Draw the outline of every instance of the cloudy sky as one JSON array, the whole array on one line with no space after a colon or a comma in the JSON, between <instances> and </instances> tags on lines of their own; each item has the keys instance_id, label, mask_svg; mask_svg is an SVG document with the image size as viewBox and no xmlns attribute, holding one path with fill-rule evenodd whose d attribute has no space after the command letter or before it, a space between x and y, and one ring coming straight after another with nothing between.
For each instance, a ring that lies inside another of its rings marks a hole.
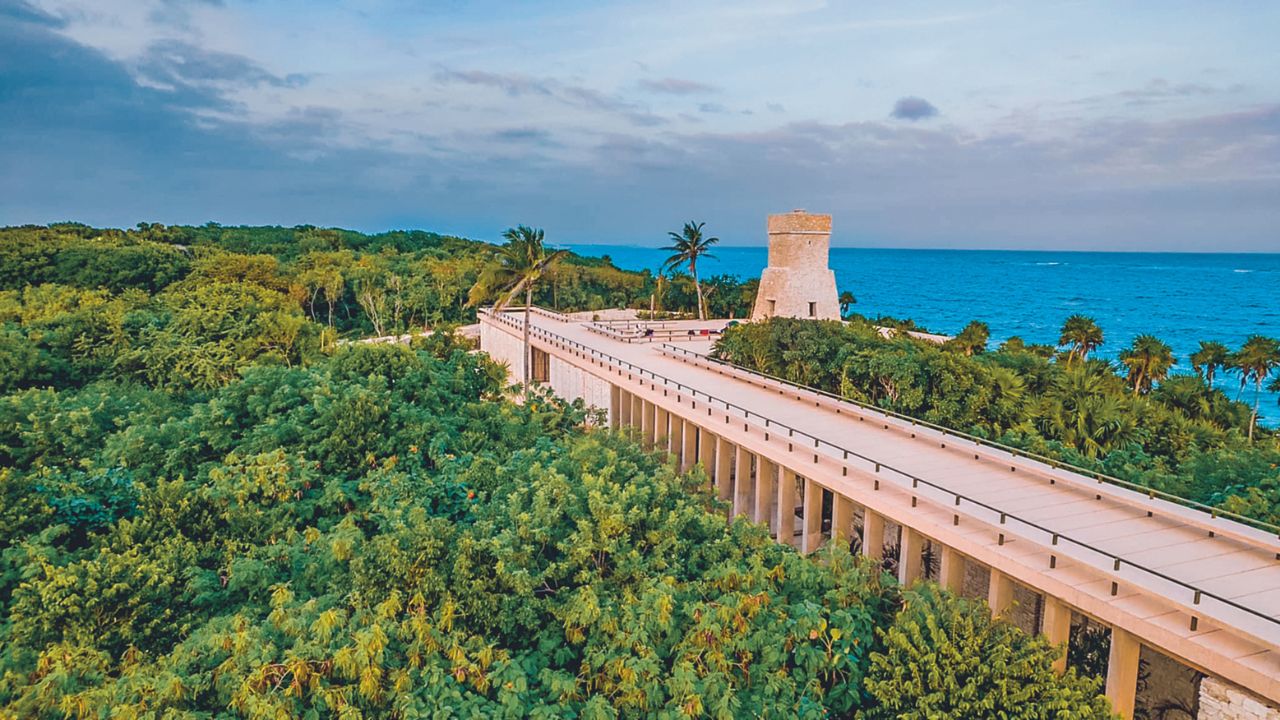
<instances>
[{"instance_id":1,"label":"cloudy sky","mask_svg":"<svg viewBox=\"0 0 1280 720\"><path fill-rule=\"evenodd\" d=\"M418 227L491 239L516 222L543 226L554 241L653 244L688 218L703 220L728 243L763 244L764 215L799 207L835 214L836 244L862 246L1280 251L1280 3L1155 1L907 2L477 2L209 0L0 0L0 224L74 220L116 226L148 221L340 225L365 230Z\"/></svg>"}]
</instances>

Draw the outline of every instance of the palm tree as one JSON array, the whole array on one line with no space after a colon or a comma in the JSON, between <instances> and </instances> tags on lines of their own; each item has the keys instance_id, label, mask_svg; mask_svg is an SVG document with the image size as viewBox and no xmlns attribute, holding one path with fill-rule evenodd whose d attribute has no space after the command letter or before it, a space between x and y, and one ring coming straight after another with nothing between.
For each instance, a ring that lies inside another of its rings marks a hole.
<instances>
[{"instance_id":1,"label":"palm tree","mask_svg":"<svg viewBox=\"0 0 1280 720\"><path fill-rule=\"evenodd\" d=\"M970 356L985 351L990 335L989 328L986 323L974 320L964 327L948 344L962 351L964 355Z\"/></svg>"},{"instance_id":2,"label":"palm tree","mask_svg":"<svg viewBox=\"0 0 1280 720\"><path fill-rule=\"evenodd\" d=\"M1200 341L1198 350L1190 355L1190 359L1197 374L1205 378L1208 385L1212 386L1217 369L1226 366L1229 360L1230 352L1224 344L1214 341Z\"/></svg>"},{"instance_id":3,"label":"palm tree","mask_svg":"<svg viewBox=\"0 0 1280 720\"><path fill-rule=\"evenodd\" d=\"M1255 385L1255 401L1251 417L1248 438L1252 441L1259 413L1260 394L1263 382L1280 366L1280 340L1259 335L1253 335L1248 338L1239 350L1232 355L1230 362L1232 367L1240 372L1242 389L1251 378Z\"/></svg>"},{"instance_id":4,"label":"palm tree","mask_svg":"<svg viewBox=\"0 0 1280 720\"><path fill-rule=\"evenodd\" d=\"M1128 378L1133 387L1134 394L1150 391L1153 383L1165 379L1174 362L1172 351L1168 345L1153 335L1146 334L1135 337L1131 347L1122 351L1119 356L1119 360L1128 370Z\"/></svg>"},{"instance_id":5,"label":"palm tree","mask_svg":"<svg viewBox=\"0 0 1280 720\"><path fill-rule=\"evenodd\" d=\"M704 222L690 222L685 224L680 233L672 232L668 233L673 243L669 246L662 248L673 253L663 264L664 269L684 264L688 265L695 287L698 309L698 319L706 320L702 292L697 271L698 258L713 258L707 250L713 245L719 242L719 237L703 237Z\"/></svg>"},{"instance_id":6,"label":"palm tree","mask_svg":"<svg viewBox=\"0 0 1280 720\"><path fill-rule=\"evenodd\" d=\"M522 226L507 229L503 234L508 243L498 248L494 262L484 269L469 294L468 305L473 306L495 297L494 312L500 312L519 296L524 294L523 331L524 386L529 392L531 375L530 310L535 285L550 268L568 254L568 250L557 250L548 254L545 247L543 230Z\"/></svg>"},{"instance_id":7,"label":"palm tree","mask_svg":"<svg viewBox=\"0 0 1280 720\"><path fill-rule=\"evenodd\" d=\"M856 304L856 298L852 292L846 290L840 293L838 300L840 307L842 317L847 316L851 305Z\"/></svg>"},{"instance_id":8,"label":"palm tree","mask_svg":"<svg viewBox=\"0 0 1280 720\"><path fill-rule=\"evenodd\" d=\"M1077 355L1082 360L1087 359L1087 354L1105 342L1102 330L1092 318L1079 314L1068 317L1063 326L1058 343L1061 346L1070 346L1068 361Z\"/></svg>"}]
</instances>

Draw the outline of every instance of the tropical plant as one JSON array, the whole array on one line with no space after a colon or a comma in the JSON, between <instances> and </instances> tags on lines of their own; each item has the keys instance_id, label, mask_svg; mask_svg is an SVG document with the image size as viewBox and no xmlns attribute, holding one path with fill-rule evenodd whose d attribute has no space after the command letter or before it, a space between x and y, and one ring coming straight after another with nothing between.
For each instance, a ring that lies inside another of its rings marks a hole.
<instances>
[{"instance_id":1,"label":"tropical plant","mask_svg":"<svg viewBox=\"0 0 1280 720\"><path fill-rule=\"evenodd\" d=\"M985 350L990 336L989 328L986 323L975 320L965 326L958 334L948 341L947 345L960 351L966 356L972 356Z\"/></svg>"},{"instance_id":2,"label":"tropical plant","mask_svg":"<svg viewBox=\"0 0 1280 720\"><path fill-rule=\"evenodd\" d=\"M1230 358L1230 351L1223 343L1215 341L1200 341L1198 349L1190 355L1190 360L1196 373L1204 377L1208 385L1213 385L1217 369L1228 366Z\"/></svg>"},{"instance_id":3,"label":"tropical plant","mask_svg":"<svg viewBox=\"0 0 1280 720\"><path fill-rule=\"evenodd\" d=\"M852 305L856 304L857 300L853 293L851 291L845 290L840 293L838 300L842 317L847 316Z\"/></svg>"},{"instance_id":4,"label":"tropical plant","mask_svg":"<svg viewBox=\"0 0 1280 720\"><path fill-rule=\"evenodd\" d=\"M697 315L700 320L705 320L705 306L697 269L698 260L702 258L714 258L707 250L720 241L718 237L705 237L703 233L704 222L691 222L686 223L680 233L669 232L672 244L662 248L673 253L663 264L663 268L673 268L680 265L687 265L693 280L697 301Z\"/></svg>"},{"instance_id":5,"label":"tropical plant","mask_svg":"<svg viewBox=\"0 0 1280 720\"><path fill-rule=\"evenodd\" d=\"M1259 335L1251 335L1231 357L1231 366L1240 373L1242 389L1252 378L1255 388L1253 411L1249 424L1248 439L1252 442L1259 412L1262 384L1280 365L1280 340Z\"/></svg>"},{"instance_id":6,"label":"tropical plant","mask_svg":"<svg viewBox=\"0 0 1280 720\"><path fill-rule=\"evenodd\" d=\"M1069 316L1062 327L1058 344L1069 347L1068 359L1077 358L1083 361L1087 358L1088 354L1104 342L1104 335L1101 329L1093 319L1083 315L1078 314Z\"/></svg>"},{"instance_id":7,"label":"tropical plant","mask_svg":"<svg viewBox=\"0 0 1280 720\"><path fill-rule=\"evenodd\" d=\"M1133 393L1149 392L1153 384L1165 378L1174 362L1172 350L1167 344L1152 335L1145 334L1135 337L1131 347L1124 350L1119 354L1119 360L1128 370L1128 379L1133 389Z\"/></svg>"},{"instance_id":8,"label":"tropical plant","mask_svg":"<svg viewBox=\"0 0 1280 720\"><path fill-rule=\"evenodd\" d=\"M531 387L532 353L530 338L530 315L535 287L548 270L568 254L568 250L558 250L548 253L544 244L544 230L522 225L505 230L502 236L508 241L498 249L494 261L481 273L467 300L472 307L493 298L493 312L501 312L516 298L523 295L523 384L527 393Z\"/></svg>"},{"instance_id":9,"label":"tropical plant","mask_svg":"<svg viewBox=\"0 0 1280 720\"><path fill-rule=\"evenodd\" d=\"M875 703L861 715L868 720L928 720L934 718L1002 718L1006 720L1047 720L1067 716L1084 720L1114 718L1107 700L1098 694L1102 681L1080 675L1072 668L1059 678L1052 665L1065 649L1052 646L1042 638L1030 638L1008 621L993 620L980 604L953 596L927 583L904 593L905 605L888 629L879 632L883 648L873 653L866 681L867 691Z\"/></svg>"}]
</instances>

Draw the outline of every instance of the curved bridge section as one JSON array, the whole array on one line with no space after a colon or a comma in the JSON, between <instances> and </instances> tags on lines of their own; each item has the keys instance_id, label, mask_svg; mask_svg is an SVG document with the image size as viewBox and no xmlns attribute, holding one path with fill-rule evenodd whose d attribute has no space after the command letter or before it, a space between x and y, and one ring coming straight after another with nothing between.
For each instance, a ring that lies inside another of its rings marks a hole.
<instances>
[{"instance_id":1,"label":"curved bridge section","mask_svg":"<svg viewBox=\"0 0 1280 720\"><path fill-rule=\"evenodd\" d=\"M1015 597L1031 594L1040 610L1031 622L1054 643L1066 643L1074 614L1112 628L1106 692L1124 717L1132 716L1143 645L1280 706L1280 537L1270 531L1072 471L710 359L692 343L637 342L542 309L530 309L534 375L565 398L580 398L607 411L612 427L631 427L648 445L669 451L685 469L700 462L732 512L768 525L777 539L807 553L830 541L849 542L871 556L895 551L897 574L905 585L927 576L956 591L965 590L966 576L986 575L987 600L995 614L1012 614ZM481 313L481 346L523 376L523 312Z\"/></svg>"}]
</instances>

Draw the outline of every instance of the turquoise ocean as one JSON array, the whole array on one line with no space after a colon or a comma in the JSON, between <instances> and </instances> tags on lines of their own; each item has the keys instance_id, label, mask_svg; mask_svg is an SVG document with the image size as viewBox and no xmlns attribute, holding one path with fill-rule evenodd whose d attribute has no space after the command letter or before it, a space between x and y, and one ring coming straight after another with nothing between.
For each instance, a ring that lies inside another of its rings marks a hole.
<instances>
[{"instance_id":1,"label":"turquoise ocean","mask_svg":"<svg viewBox=\"0 0 1280 720\"><path fill-rule=\"evenodd\" d=\"M1280 254L1148 253L940 250L833 248L829 258L839 289L852 291L858 300L854 310L868 316L886 315L912 319L932 331L953 334L974 318L990 325L993 347L1014 334L1035 343L1055 343L1063 320L1076 312L1094 317L1104 330L1105 342L1097 355L1111 359L1137 335L1150 332L1171 345L1179 362L1174 372L1193 372L1187 359L1201 340L1219 340L1234 349L1252 333L1280 337ZM766 247L721 246L699 271L705 277L726 273L744 278L758 276L767 263ZM582 255L606 255L625 270L655 270L669 253L653 247L576 245L571 248ZM1271 425L1280 422L1280 394L1263 392L1261 412ZM1234 398L1240 389L1237 377L1220 378L1218 385ZM1252 403L1251 386L1241 397Z\"/></svg>"}]
</instances>

